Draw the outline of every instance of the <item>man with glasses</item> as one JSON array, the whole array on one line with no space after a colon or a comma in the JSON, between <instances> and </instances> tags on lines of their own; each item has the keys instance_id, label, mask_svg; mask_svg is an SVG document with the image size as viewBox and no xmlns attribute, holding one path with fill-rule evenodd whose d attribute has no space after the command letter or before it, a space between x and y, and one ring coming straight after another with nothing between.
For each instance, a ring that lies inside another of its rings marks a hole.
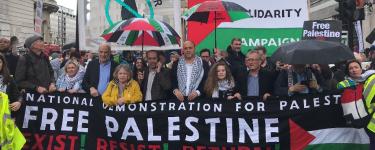
<instances>
[{"instance_id":1,"label":"man with glasses","mask_svg":"<svg viewBox=\"0 0 375 150\"><path fill-rule=\"evenodd\" d=\"M271 96L273 81L271 77L269 72L261 68L262 58L261 59L262 55L258 52L260 51L250 51L247 55L247 56L245 60L247 63L249 72L248 73L247 79L242 80L242 81L246 81L247 85L246 87L241 87L242 91L241 95L254 96L258 96L265 100L267 99L267 97Z\"/></svg>"}]
</instances>

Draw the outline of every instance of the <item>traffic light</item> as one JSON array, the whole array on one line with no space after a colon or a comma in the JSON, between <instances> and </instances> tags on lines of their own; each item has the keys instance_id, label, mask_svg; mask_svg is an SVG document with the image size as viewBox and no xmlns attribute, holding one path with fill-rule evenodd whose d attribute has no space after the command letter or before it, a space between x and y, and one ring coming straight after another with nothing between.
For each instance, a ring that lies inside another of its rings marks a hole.
<instances>
[{"instance_id":1,"label":"traffic light","mask_svg":"<svg viewBox=\"0 0 375 150\"><path fill-rule=\"evenodd\" d=\"M339 20L352 22L354 20L354 16L356 8L356 1L354 0L336 0L334 1L338 2L339 6L335 9L338 13L337 17Z\"/></svg>"},{"instance_id":2,"label":"traffic light","mask_svg":"<svg viewBox=\"0 0 375 150\"><path fill-rule=\"evenodd\" d=\"M336 0L334 1L338 2L338 7L334 9L339 13L334 17L340 20L343 20L344 18L343 13L344 15L343 9L344 11L344 8L342 0Z\"/></svg>"},{"instance_id":3,"label":"traffic light","mask_svg":"<svg viewBox=\"0 0 375 150\"><path fill-rule=\"evenodd\" d=\"M354 19L354 15L356 8L356 1L354 0L343 0L343 6L344 10L343 11L344 15L343 13L344 20L353 21Z\"/></svg>"}]
</instances>

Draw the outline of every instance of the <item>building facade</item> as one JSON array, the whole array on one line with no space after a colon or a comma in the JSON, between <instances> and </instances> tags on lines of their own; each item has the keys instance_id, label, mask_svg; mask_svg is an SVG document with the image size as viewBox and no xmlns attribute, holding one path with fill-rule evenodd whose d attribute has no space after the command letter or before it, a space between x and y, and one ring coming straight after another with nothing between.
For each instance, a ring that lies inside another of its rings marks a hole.
<instances>
[{"instance_id":1,"label":"building facade","mask_svg":"<svg viewBox=\"0 0 375 150\"><path fill-rule=\"evenodd\" d=\"M88 11L88 27L86 33L91 35L85 35L91 37L101 35L103 31L109 27L109 25L105 13L105 1L90 0L86 0L89 4L90 8ZM170 24L174 29L178 29L179 27L176 28L174 14L174 2L179 2L174 0L162 0L162 5L155 6L152 0L152 4L154 8L155 19L161 20ZM121 10L122 6L113 1L111 1L109 8L109 15L112 21L116 22L121 20ZM138 13L145 16L145 17L149 17L150 13L149 9L145 1L136 1ZM180 4L181 5L177 5L182 12L181 8L186 7L187 0L182 0ZM177 17L180 21L181 16Z\"/></svg>"},{"instance_id":2,"label":"building facade","mask_svg":"<svg viewBox=\"0 0 375 150\"><path fill-rule=\"evenodd\" d=\"M334 0L310 0L310 20L332 19L334 19L333 15L334 16L338 14L339 13L335 10L338 6L338 3ZM365 8L365 20L362 20L362 26L363 38L366 38L371 32L375 27L375 13L374 11L375 5L369 6L370 5L365 5L364 10ZM370 43L364 42L364 47L366 48L370 46Z\"/></svg>"},{"instance_id":3,"label":"building facade","mask_svg":"<svg viewBox=\"0 0 375 150\"><path fill-rule=\"evenodd\" d=\"M12 36L17 36L22 44L25 39L33 34L34 34L34 24L35 8L34 10L35 0L0 0L0 37L4 37L8 38ZM43 9L43 15L42 34L46 42L51 42L50 25L50 16L49 16L52 12L56 12L58 8L55 0L44 0Z\"/></svg>"},{"instance_id":4,"label":"building facade","mask_svg":"<svg viewBox=\"0 0 375 150\"><path fill-rule=\"evenodd\" d=\"M59 10L51 15L51 23L52 43L54 44L63 45L71 42L75 42L76 36L76 13L71 9L62 6L58 6Z\"/></svg>"}]
</instances>

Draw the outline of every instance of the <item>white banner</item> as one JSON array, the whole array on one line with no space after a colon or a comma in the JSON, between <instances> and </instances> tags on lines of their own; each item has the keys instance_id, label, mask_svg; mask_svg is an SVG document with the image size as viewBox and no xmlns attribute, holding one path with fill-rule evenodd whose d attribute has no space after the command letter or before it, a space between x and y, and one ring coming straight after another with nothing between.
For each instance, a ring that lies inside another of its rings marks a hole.
<instances>
[{"instance_id":1,"label":"white banner","mask_svg":"<svg viewBox=\"0 0 375 150\"><path fill-rule=\"evenodd\" d=\"M78 11L77 9L78 19L78 29L79 35L78 33L79 49L82 50L90 50L86 48L86 35L85 16L86 14L84 10L85 10L85 5L84 0L78 0L77 3Z\"/></svg>"},{"instance_id":2,"label":"white banner","mask_svg":"<svg viewBox=\"0 0 375 150\"><path fill-rule=\"evenodd\" d=\"M34 23L34 32L39 35L43 34L42 33L42 29L43 15L43 0L36 0L35 16Z\"/></svg>"},{"instance_id":3,"label":"white banner","mask_svg":"<svg viewBox=\"0 0 375 150\"><path fill-rule=\"evenodd\" d=\"M354 23L355 29L357 34L358 40L358 48L359 52L364 52L364 44L363 35L361 21L359 20L355 22Z\"/></svg>"},{"instance_id":4,"label":"white banner","mask_svg":"<svg viewBox=\"0 0 375 150\"><path fill-rule=\"evenodd\" d=\"M308 9L308 4L307 0L261 0L263 1L255 0L225 0L228 1L234 2L242 6L248 10L251 18L239 20L240 21L222 23L219 27L222 28L297 28L302 28L304 21L309 20Z\"/></svg>"}]
</instances>

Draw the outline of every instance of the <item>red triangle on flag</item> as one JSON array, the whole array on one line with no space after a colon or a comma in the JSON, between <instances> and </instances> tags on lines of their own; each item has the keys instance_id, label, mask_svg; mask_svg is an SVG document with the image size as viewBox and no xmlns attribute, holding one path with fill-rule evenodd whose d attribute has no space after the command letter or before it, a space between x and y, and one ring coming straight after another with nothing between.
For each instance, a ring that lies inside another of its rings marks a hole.
<instances>
[{"instance_id":1,"label":"red triangle on flag","mask_svg":"<svg viewBox=\"0 0 375 150\"><path fill-rule=\"evenodd\" d=\"M301 150L305 148L309 143L315 139L315 136L314 136L302 128L292 120L290 119L289 119L290 137L290 146L291 150Z\"/></svg>"},{"instance_id":2,"label":"red triangle on flag","mask_svg":"<svg viewBox=\"0 0 375 150\"><path fill-rule=\"evenodd\" d=\"M142 20L138 20L140 21L136 21L131 23L127 26L123 27L124 32L125 31L127 30L136 31L143 31L141 30L148 31L156 31L154 27L150 24Z\"/></svg>"},{"instance_id":3,"label":"red triangle on flag","mask_svg":"<svg viewBox=\"0 0 375 150\"><path fill-rule=\"evenodd\" d=\"M144 34L143 41L143 45L146 46L160 46L158 42L147 32L142 31L144 32L141 34ZM142 35L140 35L133 44L133 45L137 45L141 46L142 44Z\"/></svg>"},{"instance_id":4,"label":"red triangle on flag","mask_svg":"<svg viewBox=\"0 0 375 150\"><path fill-rule=\"evenodd\" d=\"M107 42L113 34L114 33L110 33L108 34L102 35L103 39L104 38Z\"/></svg>"}]
</instances>

